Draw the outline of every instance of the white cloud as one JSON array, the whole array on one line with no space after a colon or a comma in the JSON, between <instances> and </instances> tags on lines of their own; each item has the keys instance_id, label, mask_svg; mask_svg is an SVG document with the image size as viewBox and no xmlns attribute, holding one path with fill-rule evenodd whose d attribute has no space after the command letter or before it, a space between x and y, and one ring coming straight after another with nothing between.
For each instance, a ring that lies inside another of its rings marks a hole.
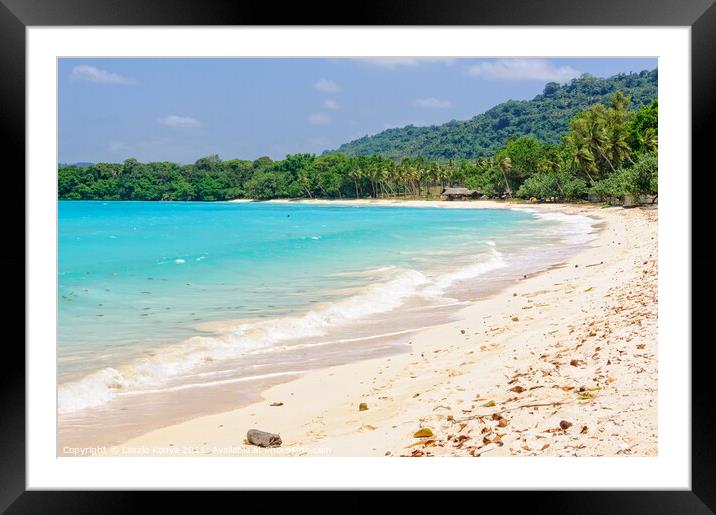
<instances>
[{"instance_id":1,"label":"white cloud","mask_svg":"<svg viewBox=\"0 0 716 515\"><path fill-rule=\"evenodd\" d=\"M361 58L356 60L378 67L390 69L396 69L402 67L414 67L423 64L435 63L452 64L455 60L455 58L442 57L373 57L369 58Z\"/></svg>"},{"instance_id":2,"label":"white cloud","mask_svg":"<svg viewBox=\"0 0 716 515\"><path fill-rule=\"evenodd\" d=\"M468 66L467 73L472 76L490 79L517 80L534 80L562 82L578 77L581 73L570 66L557 66L542 59L501 59L493 61L487 61Z\"/></svg>"},{"instance_id":3,"label":"white cloud","mask_svg":"<svg viewBox=\"0 0 716 515\"><path fill-rule=\"evenodd\" d=\"M338 110L342 108L341 107L339 103L334 100L330 99L326 99L324 102L324 107L328 109L334 110Z\"/></svg>"},{"instance_id":4,"label":"white cloud","mask_svg":"<svg viewBox=\"0 0 716 515\"><path fill-rule=\"evenodd\" d=\"M73 68L70 74L70 78L73 80L83 80L97 83L110 84L136 84L136 80L109 71L86 65L78 65Z\"/></svg>"},{"instance_id":5,"label":"white cloud","mask_svg":"<svg viewBox=\"0 0 716 515\"><path fill-rule=\"evenodd\" d=\"M416 105L420 107L431 108L448 108L452 107L451 102L447 100L443 100L432 97L417 99L415 102Z\"/></svg>"},{"instance_id":6,"label":"white cloud","mask_svg":"<svg viewBox=\"0 0 716 515\"><path fill-rule=\"evenodd\" d=\"M321 78L313 85L317 90L328 93L336 93L342 90L338 85L338 84L331 80L323 78Z\"/></svg>"},{"instance_id":7,"label":"white cloud","mask_svg":"<svg viewBox=\"0 0 716 515\"><path fill-rule=\"evenodd\" d=\"M169 115L169 116L157 118L157 122L164 125L171 127L178 128L195 128L201 126L201 122L191 117L174 115Z\"/></svg>"},{"instance_id":8,"label":"white cloud","mask_svg":"<svg viewBox=\"0 0 716 515\"><path fill-rule=\"evenodd\" d=\"M326 115L322 113L316 113L314 114L310 114L307 119L308 119L309 123L316 125L325 125L330 123L330 118Z\"/></svg>"}]
</instances>

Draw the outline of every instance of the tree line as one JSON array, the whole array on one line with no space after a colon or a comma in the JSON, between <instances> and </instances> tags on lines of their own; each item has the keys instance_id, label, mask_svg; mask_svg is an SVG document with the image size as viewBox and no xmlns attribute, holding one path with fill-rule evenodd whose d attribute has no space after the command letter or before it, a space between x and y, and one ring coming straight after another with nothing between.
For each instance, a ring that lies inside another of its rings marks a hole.
<instances>
[{"instance_id":1,"label":"tree line","mask_svg":"<svg viewBox=\"0 0 716 515\"><path fill-rule=\"evenodd\" d=\"M451 121L445 124L419 127L410 125L405 127L388 129L379 133L363 137L340 146L336 152L351 155L379 155L393 159L421 156L432 160L469 159L492 156L508 142L509 138L531 135L543 143L558 144L568 130L569 121L578 113L597 103L607 103L617 90L630 97L632 109L637 110L656 99L658 92L658 70L654 70L636 73L620 74L604 79L585 74L564 84L550 82L545 85L542 93L529 100L507 100L465 121Z\"/></svg>"},{"instance_id":2,"label":"tree line","mask_svg":"<svg viewBox=\"0 0 716 515\"><path fill-rule=\"evenodd\" d=\"M570 119L568 132L559 143L545 143L532 136L512 137L492 156L473 159L432 160L422 157L390 159L376 155L349 156L341 153L323 155L295 154L276 161L264 156L256 160L222 160L216 155L205 157L186 165L169 162L140 163L135 159L128 159L122 163L100 163L87 166L60 166L58 177L58 198L70 200L121 200L216 201L244 198L262 200L277 198L435 198L445 187L464 186L491 198L519 197L546 200L608 199L657 193L658 103L654 101L635 112L629 110L630 98L617 91L606 104L596 103Z\"/></svg>"}]
</instances>

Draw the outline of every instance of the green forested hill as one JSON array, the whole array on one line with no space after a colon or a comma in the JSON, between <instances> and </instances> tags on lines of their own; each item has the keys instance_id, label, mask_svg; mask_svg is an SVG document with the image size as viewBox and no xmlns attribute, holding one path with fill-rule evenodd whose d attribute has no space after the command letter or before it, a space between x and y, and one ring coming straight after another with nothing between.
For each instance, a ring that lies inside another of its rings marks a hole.
<instances>
[{"instance_id":1,"label":"green forested hill","mask_svg":"<svg viewBox=\"0 0 716 515\"><path fill-rule=\"evenodd\" d=\"M596 103L608 104L610 96L618 90L631 98L631 109L636 110L657 98L657 69L638 73L616 75L608 78L597 78L587 74L564 85L553 82L546 84L543 93L528 101L509 100L467 121L452 121L445 124L425 127L410 126L391 129L344 144L335 151L351 156L362 155L378 155L388 158L421 157L438 160L459 159L470 159L494 154L512 136L533 136L544 143L558 143L567 132L570 119L579 112Z\"/></svg>"}]
</instances>

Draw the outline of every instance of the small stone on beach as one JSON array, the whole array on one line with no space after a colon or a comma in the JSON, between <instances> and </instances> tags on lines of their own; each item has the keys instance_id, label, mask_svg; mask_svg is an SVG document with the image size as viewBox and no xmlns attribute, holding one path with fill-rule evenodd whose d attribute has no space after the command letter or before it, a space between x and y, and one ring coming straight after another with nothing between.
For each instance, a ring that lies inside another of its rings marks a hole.
<instances>
[{"instance_id":1,"label":"small stone on beach","mask_svg":"<svg viewBox=\"0 0 716 515\"><path fill-rule=\"evenodd\" d=\"M280 447L282 442L280 435L266 432L259 430L253 429L248 431L246 440L251 444L256 446L269 448Z\"/></svg>"}]
</instances>

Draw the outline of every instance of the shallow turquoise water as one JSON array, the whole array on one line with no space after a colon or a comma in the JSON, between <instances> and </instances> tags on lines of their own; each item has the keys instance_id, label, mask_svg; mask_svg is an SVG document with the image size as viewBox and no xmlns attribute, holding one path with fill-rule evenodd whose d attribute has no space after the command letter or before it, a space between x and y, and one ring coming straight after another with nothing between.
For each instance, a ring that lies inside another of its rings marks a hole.
<instances>
[{"instance_id":1,"label":"shallow turquoise water","mask_svg":"<svg viewBox=\"0 0 716 515\"><path fill-rule=\"evenodd\" d=\"M529 211L250 203L79 202L61 201L59 205L58 322L59 381L68 385L60 394L60 405L71 411L107 401L108 391L158 383L197 367L204 360L236 359L241 352L286 342L294 338L320 336L335 327L344 327L367 317L394 311L414 297L439 299L447 286L509 265L510 257L531 245L551 246L570 235L563 221L539 218ZM200 321L243 320L232 332L211 340L195 328Z\"/></svg>"}]
</instances>

